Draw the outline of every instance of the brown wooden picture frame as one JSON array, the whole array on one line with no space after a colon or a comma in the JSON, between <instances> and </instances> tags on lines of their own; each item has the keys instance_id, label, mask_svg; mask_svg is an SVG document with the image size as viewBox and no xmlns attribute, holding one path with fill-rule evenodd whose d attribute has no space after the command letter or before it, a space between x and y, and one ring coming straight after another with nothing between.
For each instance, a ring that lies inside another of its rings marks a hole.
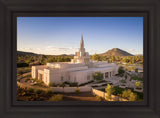
<instances>
[{"instance_id":1,"label":"brown wooden picture frame","mask_svg":"<svg viewBox=\"0 0 160 118\"><path fill-rule=\"evenodd\" d=\"M160 105L159 101L160 97L158 90L160 90L159 83L160 85L160 74L158 71L160 55L159 51L160 37L160 14L160 1L156 0L140 0L136 1L132 0L115 0L111 1L101 0L84 1L64 0L31 0L33 1L25 0L1 0L0 3L0 91L1 95L0 100L0 118L29 117L33 118L54 117L64 118L68 117L72 118L94 117L92 118L103 117L114 118L118 117L123 118L143 118L141 117L150 118L156 118L160 117ZM64 16L68 17L73 16L99 17L114 16L132 16L136 17L139 16L144 17L144 45L143 43L144 52L144 101L140 102L81 102L83 101L75 102L76 101L68 102L56 102L34 101L16 101L16 58L17 54L16 52L17 40L16 34L17 30L16 17L19 16L47 16Z\"/></svg>"}]
</instances>

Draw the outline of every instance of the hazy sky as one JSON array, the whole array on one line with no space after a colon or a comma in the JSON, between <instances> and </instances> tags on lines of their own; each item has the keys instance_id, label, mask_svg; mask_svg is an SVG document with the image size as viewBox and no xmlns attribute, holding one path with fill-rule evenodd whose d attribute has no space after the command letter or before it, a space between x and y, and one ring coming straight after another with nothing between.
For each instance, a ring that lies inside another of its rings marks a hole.
<instances>
[{"instance_id":1,"label":"hazy sky","mask_svg":"<svg viewBox=\"0 0 160 118\"><path fill-rule=\"evenodd\" d=\"M90 54L99 53L103 53L110 49L115 48L119 48L133 54L143 54L143 17L17 17L17 50L22 51L32 52L42 54L58 55L61 54L74 54L78 49L80 45L81 36L81 32L83 32L84 45L86 49Z\"/></svg>"}]
</instances>

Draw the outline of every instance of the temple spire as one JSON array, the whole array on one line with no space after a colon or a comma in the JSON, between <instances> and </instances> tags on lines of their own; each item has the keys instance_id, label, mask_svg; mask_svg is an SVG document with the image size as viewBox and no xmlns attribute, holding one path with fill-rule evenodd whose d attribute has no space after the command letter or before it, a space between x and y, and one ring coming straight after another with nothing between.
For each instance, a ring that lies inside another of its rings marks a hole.
<instances>
[{"instance_id":1,"label":"temple spire","mask_svg":"<svg viewBox=\"0 0 160 118\"><path fill-rule=\"evenodd\" d=\"M81 38L80 49L84 49L84 45L83 36L83 32L81 32Z\"/></svg>"}]
</instances>

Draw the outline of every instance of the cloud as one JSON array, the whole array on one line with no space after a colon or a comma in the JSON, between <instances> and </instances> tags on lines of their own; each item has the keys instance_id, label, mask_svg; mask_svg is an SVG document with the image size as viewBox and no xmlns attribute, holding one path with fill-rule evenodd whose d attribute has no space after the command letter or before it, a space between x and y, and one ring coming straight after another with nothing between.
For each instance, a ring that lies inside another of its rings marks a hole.
<instances>
[{"instance_id":1,"label":"cloud","mask_svg":"<svg viewBox=\"0 0 160 118\"><path fill-rule=\"evenodd\" d=\"M128 51L135 51L137 49L128 49Z\"/></svg>"},{"instance_id":2,"label":"cloud","mask_svg":"<svg viewBox=\"0 0 160 118\"><path fill-rule=\"evenodd\" d=\"M135 55L138 54L143 54L143 50L137 49L127 49L127 53L128 52Z\"/></svg>"}]
</instances>

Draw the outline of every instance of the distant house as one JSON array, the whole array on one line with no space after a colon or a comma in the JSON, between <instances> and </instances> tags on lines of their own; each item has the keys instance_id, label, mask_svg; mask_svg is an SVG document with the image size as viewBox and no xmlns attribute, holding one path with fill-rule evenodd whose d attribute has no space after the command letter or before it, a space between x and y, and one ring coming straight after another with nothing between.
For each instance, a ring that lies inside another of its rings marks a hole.
<instances>
[{"instance_id":1,"label":"distant house","mask_svg":"<svg viewBox=\"0 0 160 118\"><path fill-rule=\"evenodd\" d=\"M103 74L103 78L109 78L118 73L118 65L114 63L108 63L107 61L95 62L94 62L91 60L88 52L85 52L83 37L83 35L81 35L81 41L79 51L75 53L75 55L71 62L63 62L47 63L46 65L32 66L32 78L37 78L43 81L44 81L44 83L48 85L53 82L56 84L63 83L63 82L76 83L80 84L93 80L93 73L98 72L104 73Z\"/></svg>"}]
</instances>

